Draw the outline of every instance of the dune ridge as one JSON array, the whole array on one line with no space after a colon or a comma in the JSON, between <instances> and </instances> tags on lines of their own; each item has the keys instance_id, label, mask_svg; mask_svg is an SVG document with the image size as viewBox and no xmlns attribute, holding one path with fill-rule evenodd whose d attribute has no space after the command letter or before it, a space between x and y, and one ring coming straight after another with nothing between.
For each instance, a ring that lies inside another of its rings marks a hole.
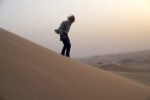
<instances>
[{"instance_id":1,"label":"dune ridge","mask_svg":"<svg viewBox=\"0 0 150 100\"><path fill-rule=\"evenodd\" d=\"M14 35L14 34L3 29L0 29L0 100L150 100L150 89L143 85L122 77L109 73L97 68L92 67L89 65L80 62L73 59L69 59L62 56L52 51L18 36Z\"/></svg>"}]
</instances>

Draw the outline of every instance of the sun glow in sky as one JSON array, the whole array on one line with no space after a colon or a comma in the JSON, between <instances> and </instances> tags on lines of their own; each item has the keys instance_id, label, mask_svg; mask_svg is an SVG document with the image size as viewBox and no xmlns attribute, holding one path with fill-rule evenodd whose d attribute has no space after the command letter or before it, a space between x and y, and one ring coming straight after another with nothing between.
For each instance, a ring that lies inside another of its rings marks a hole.
<instances>
[{"instance_id":1,"label":"sun glow in sky","mask_svg":"<svg viewBox=\"0 0 150 100\"><path fill-rule=\"evenodd\" d=\"M150 1L148 0L0 0L0 27L11 31L19 35L31 40L44 46L59 53L63 44L59 40L59 36L54 33L54 29L59 27L61 21L66 20L68 15L73 14L76 16L76 21L72 26L69 35L71 39L72 47L71 51L72 57L78 58L79 57L84 57L88 56L105 54L110 53L126 52L150 49L149 45L150 43Z\"/></svg>"}]
</instances>

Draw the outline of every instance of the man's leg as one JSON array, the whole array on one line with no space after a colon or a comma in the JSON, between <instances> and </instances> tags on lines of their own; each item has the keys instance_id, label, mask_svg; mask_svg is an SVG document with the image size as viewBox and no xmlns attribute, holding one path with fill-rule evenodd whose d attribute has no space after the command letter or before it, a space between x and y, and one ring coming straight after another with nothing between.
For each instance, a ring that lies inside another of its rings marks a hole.
<instances>
[{"instance_id":1,"label":"man's leg","mask_svg":"<svg viewBox=\"0 0 150 100\"><path fill-rule=\"evenodd\" d=\"M66 50L67 48L66 52L66 56L69 57L70 57L70 53L71 45L69 38L67 38L67 46Z\"/></svg>"},{"instance_id":2,"label":"man's leg","mask_svg":"<svg viewBox=\"0 0 150 100\"><path fill-rule=\"evenodd\" d=\"M66 50L67 48L67 44L66 40L62 40L64 46L63 47L61 53L61 55L65 55Z\"/></svg>"}]
</instances>

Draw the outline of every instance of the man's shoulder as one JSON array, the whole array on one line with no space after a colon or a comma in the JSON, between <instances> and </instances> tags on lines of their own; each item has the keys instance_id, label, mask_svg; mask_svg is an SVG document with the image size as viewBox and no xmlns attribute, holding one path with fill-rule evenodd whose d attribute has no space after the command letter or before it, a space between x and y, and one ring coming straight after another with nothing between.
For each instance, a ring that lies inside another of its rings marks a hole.
<instances>
[{"instance_id":1,"label":"man's shoulder","mask_svg":"<svg viewBox=\"0 0 150 100\"><path fill-rule=\"evenodd\" d=\"M61 23L65 24L70 24L70 21L66 20Z\"/></svg>"}]
</instances>

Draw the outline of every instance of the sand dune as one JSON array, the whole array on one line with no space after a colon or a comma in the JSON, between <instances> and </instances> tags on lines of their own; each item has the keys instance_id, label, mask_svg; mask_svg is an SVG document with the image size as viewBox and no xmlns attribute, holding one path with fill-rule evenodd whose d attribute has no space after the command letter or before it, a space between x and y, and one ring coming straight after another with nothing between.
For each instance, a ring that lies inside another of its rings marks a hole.
<instances>
[{"instance_id":1,"label":"sand dune","mask_svg":"<svg viewBox=\"0 0 150 100\"><path fill-rule=\"evenodd\" d=\"M121 77L104 71L82 63L73 59L69 59L59 55L52 51L31 42L15 35L5 30L0 29L0 100L150 100L150 89L147 87L130 80Z\"/></svg>"},{"instance_id":2,"label":"sand dune","mask_svg":"<svg viewBox=\"0 0 150 100\"><path fill-rule=\"evenodd\" d=\"M110 54L99 56L95 56L83 59L80 59L84 62L99 68L103 69L112 73L114 73L128 78L145 85L150 86L150 50L145 50L141 51L126 53L114 54Z\"/></svg>"},{"instance_id":3,"label":"sand dune","mask_svg":"<svg viewBox=\"0 0 150 100\"><path fill-rule=\"evenodd\" d=\"M114 71L110 71L110 72L123 76L138 82L147 86L150 86L150 73L146 73L142 72L143 73L133 72L135 73L127 72Z\"/></svg>"},{"instance_id":4,"label":"sand dune","mask_svg":"<svg viewBox=\"0 0 150 100\"><path fill-rule=\"evenodd\" d=\"M111 54L107 54L99 56L95 56L81 59L81 60L90 64L95 64L97 66L105 65L110 64L115 64L124 66L124 65L132 67L141 68L149 68L150 70L150 50L144 50L146 51L142 50L144 51L139 51L135 52L125 53Z\"/></svg>"}]
</instances>

